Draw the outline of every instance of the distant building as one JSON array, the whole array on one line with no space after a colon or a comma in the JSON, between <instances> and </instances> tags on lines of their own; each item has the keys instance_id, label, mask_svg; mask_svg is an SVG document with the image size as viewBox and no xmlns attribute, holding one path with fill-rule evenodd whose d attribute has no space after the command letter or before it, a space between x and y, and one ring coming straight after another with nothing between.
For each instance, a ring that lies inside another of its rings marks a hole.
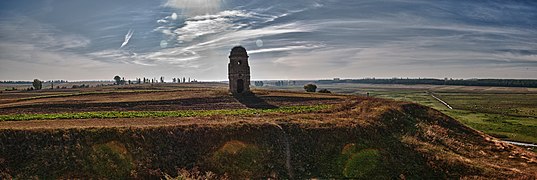
<instances>
[{"instance_id":1,"label":"distant building","mask_svg":"<svg viewBox=\"0 0 537 180\"><path fill-rule=\"evenodd\" d=\"M234 94L239 94L246 93L250 92L250 68L248 62L248 56L245 48L241 46L236 46L232 48L229 57L230 61L228 65L228 69L229 87L230 92Z\"/></svg>"}]
</instances>

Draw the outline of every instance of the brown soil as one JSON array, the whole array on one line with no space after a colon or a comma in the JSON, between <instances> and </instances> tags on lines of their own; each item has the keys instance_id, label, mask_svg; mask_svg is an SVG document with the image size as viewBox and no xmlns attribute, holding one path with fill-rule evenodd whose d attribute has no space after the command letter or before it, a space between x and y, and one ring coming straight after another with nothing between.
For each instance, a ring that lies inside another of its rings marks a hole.
<instances>
[{"instance_id":1,"label":"brown soil","mask_svg":"<svg viewBox=\"0 0 537 180\"><path fill-rule=\"evenodd\" d=\"M274 114L239 116L221 116L178 118L149 118L24 121L16 122L0 122L0 168L0 177L33 177L37 175L43 178L109 178L110 174L97 174L127 162L133 166L122 174L116 174L120 178L147 178L177 172L177 168L191 168L195 165L207 170L218 171L243 160L234 161L238 156L231 155L218 159L215 154L223 144L240 141L244 147L251 147L245 156L264 162L262 168L252 168L245 174L238 173L237 178L264 178L269 177L292 178L350 178L363 176L352 176L347 173L347 165L360 161L360 152L377 152L382 155L368 163L375 162L375 166L365 177L376 179L405 178L416 179L537 179L537 155L514 145L507 144L466 126L436 110L412 103L362 97L312 93L294 93L278 91L255 91L256 95L249 98L231 96L224 92L217 90L207 92L187 93L180 97L161 100L142 98L130 101L110 102L88 95L88 101L69 102L70 97L65 97L64 101L39 102L34 104L14 105L1 108L3 113L22 111L35 113L44 112L63 112L97 110L147 110L152 108L160 110L188 109L257 108L279 106L335 103L333 108L314 113L294 114ZM284 140L289 143L291 170L286 169L285 153L281 147ZM249 166L240 163L238 171L231 166L229 171L245 172ZM93 163L108 162L95 171ZM108 159L111 157L121 157L115 162ZM100 147L110 151L103 155ZM339 161L348 162L342 167ZM102 156L102 160L90 159ZM348 151L352 153L349 157L345 155Z\"/></svg>"},{"instance_id":2,"label":"brown soil","mask_svg":"<svg viewBox=\"0 0 537 180\"><path fill-rule=\"evenodd\" d=\"M349 96L313 93L294 93L273 91L255 90L255 95L244 98L241 96L233 96L227 93L226 89L221 87L203 88L188 86L165 86L150 91L131 91L140 88L132 87L127 92L125 88L109 91L103 94L85 94L73 96L61 97L51 97L23 100L14 98L6 99L0 102L0 114L44 113L84 112L99 111L162 111L185 110L202 110L225 109L258 108L300 105L329 104L333 104L341 102ZM13 93L15 97L30 97L41 96L51 94L45 92L41 94L37 94L29 91L27 95L21 95L21 93ZM54 94L73 94L59 90Z\"/></svg>"}]
</instances>

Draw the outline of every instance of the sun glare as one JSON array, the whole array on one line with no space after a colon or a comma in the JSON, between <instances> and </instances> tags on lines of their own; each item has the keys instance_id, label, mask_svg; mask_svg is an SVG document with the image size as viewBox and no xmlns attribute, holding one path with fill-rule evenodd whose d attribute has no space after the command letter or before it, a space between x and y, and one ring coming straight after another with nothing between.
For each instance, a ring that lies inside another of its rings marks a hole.
<instances>
[{"instance_id":1,"label":"sun glare","mask_svg":"<svg viewBox=\"0 0 537 180\"><path fill-rule=\"evenodd\" d=\"M208 14L213 14L219 11L220 11L221 8L224 1L222 0L168 0L166 4L165 5L169 7L177 8L183 10L182 15L187 16L194 16Z\"/></svg>"}]
</instances>

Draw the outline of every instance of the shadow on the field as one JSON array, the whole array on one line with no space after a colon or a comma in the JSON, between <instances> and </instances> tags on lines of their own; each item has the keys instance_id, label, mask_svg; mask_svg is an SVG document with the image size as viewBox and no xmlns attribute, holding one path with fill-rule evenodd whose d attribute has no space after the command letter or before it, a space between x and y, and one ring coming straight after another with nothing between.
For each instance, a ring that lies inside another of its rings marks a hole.
<instances>
[{"instance_id":1,"label":"shadow on the field","mask_svg":"<svg viewBox=\"0 0 537 180\"><path fill-rule=\"evenodd\" d=\"M234 94L233 97L242 104L249 108L260 109L272 109L277 108L279 107L268 103L264 100L260 98L253 93L246 93L244 94Z\"/></svg>"}]
</instances>

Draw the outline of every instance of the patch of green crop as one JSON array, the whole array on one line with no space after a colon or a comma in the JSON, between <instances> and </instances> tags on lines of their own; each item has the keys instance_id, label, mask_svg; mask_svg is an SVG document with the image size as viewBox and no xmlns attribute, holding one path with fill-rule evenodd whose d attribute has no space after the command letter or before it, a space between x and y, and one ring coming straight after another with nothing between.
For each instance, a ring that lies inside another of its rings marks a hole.
<instances>
[{"instance_id":1,"label":"patch of green crop","mask_svg":"<svg viewBox=\"0 0 537 180\"><path fill-rule=\"evenodd\" d=\"M519 117L499 114L483 113L469 111L463 110L452 110L450 111L443 111L448 115L460 121L466 125L478 130L482 131L490 135L501 138L516 141L526 142L537 143L537 119L530 117Z\"/></svg>"},{"instance_id":2,"label":"patch of green crop","mask_svg":"<svg viewBox=\"0 0 537 180\"><path fill-rule=\"evenodd\" d=\"M26 114L4 115L0 115L0 121L13 121L36 120L63 119L82 119L97 118L101 119L112 118L135 118L158 117L199 117L221 115L229 115L233 116L246 115L257 115L273 113L305 113L314 112L329 108L332 106L330 105L316 105L312 106L289 106L270 109L235 109L213 110L190 110L168 111L116 111L94 112L65 113L49 114Z\"/></svg>"}]
</instances>

